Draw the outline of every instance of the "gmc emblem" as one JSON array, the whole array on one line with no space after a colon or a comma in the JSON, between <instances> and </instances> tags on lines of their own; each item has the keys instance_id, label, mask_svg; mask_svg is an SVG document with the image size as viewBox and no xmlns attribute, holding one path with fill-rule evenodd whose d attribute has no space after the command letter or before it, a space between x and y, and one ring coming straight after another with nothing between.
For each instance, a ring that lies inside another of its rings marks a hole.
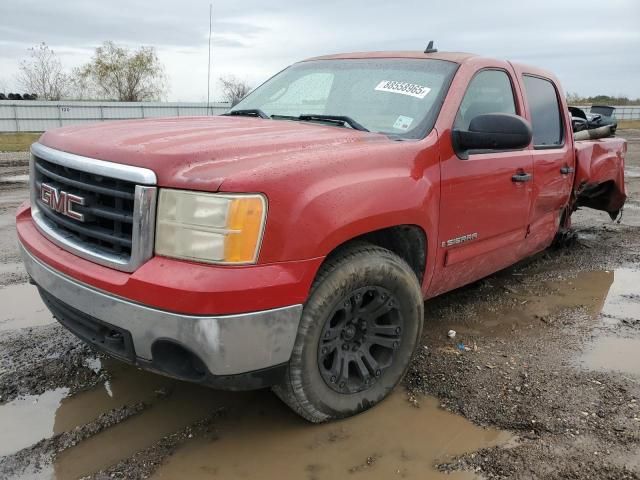
<instances>
[{"instance_id":1,"label":"gmc emblem","mask_svg":"<svg viewBox=\"0 0 640 480\"><path fill-rule=\"evenodd\" d=\"M40 189L40 198L43 204L55 211L76 220L83 222L85 218L83 214L74 210L74 205L85 205L85 200L84 198L58 189L43 182Z\"/></svg>"}]
</instances>

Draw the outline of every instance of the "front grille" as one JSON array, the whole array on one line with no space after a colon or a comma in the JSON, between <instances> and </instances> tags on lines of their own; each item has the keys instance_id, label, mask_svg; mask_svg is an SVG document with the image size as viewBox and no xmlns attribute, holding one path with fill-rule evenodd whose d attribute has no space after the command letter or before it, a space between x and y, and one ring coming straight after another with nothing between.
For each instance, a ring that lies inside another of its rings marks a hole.
<instances>
[{"instance_id":1,"label":"front grille","mask_svg":"<svg viewBox=\"0 0 640 480\"><path fill-rule=\"evenodd\" d=\"M32 146L30 170L31 194L31 211L34 222L42 234L58 246L88 260L123 271L132 272L153 255L156 197L156 176L151 170L84 157L52 149L37 143Z\"/></svg>"},{"instance_id":2,"label":"front grille","mask_svg":"<svg viewBox=\"0 0 640 480\"><path fill-rule=\"evenodd\" d=\"M135 190L134 183L84 172L50 162L38 157L34 157L36 189L40 191L43 183L62 191L84 198L85 204L74 206L74 210L83 215L85 220L80 221L57 212L42 202L40 196L37 197L38 206L42 212L61 234L105 254L115 255L127 261L131 258L133 217Z\"/></svg>"}]
</instances>

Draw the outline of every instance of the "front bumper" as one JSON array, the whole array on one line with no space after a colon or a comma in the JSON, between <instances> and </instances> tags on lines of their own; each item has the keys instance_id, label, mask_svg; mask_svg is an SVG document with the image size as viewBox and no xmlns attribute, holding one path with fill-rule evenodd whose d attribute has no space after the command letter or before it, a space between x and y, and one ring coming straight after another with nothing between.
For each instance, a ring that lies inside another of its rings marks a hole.
<instances>
[{"instance_id":1,"label":"front bumper","mask_svg":"<svg viewBox=\"0 0 640 480\"><path fill-rule=\"evenodd\" d=\"M302 310L301 304L249 313L211 316L181 314L142 305L97 289L73 279L43 263L33 255L21 244L21 253L27 271L40 290L45 301L61 323L85 340L124 360L172 376L234 388L233 376L239 375L255 379L247 388L261 387L270 382L256 378L255 372L269 370L285 364L290 358ZM166 357L174 352L178 357L173 362L186 362L185 352L192 354L198 375L180 374L181 365L173 365Z\"/></svg>"}]
</instances>

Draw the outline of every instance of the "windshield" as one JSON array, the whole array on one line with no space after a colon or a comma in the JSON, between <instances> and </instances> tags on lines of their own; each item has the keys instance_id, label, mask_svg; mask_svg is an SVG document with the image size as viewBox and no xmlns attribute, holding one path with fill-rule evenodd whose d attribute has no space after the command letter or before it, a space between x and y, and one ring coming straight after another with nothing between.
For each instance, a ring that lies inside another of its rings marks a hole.
<instances>
[{"instance_id":1,"label":"windshield","mask_svg":"<svg viewBox=\"0 0 640 480\"><path fill-rule=\"evenodd\" d=\"M230 111L255 110L274 118L298 120L300 116L307 116L303 120L323 122L313 115L324 115L345 117L370 131L408 138L422 138L431 130L458 64L452 62L430 59L347 59L343 60L320 60L297 63L276 75L255 90Z\"/></svg>"}]
</instances>

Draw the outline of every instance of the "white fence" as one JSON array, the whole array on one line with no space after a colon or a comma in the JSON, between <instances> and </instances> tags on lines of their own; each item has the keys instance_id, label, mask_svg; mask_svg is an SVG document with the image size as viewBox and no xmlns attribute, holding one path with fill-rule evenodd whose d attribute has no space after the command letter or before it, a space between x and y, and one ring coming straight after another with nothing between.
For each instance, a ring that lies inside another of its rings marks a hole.
<instances>
[{"instance_id":1,"label":"white fence","mask_svg":"<svg viewBox=\"0 0 640 480\"><path fill-rule=\"evenodd\" d=\"M157 117L182 116L196 116L217 115L227 112L231 105L227 103L212 103L207 110L207 103L172 103L150 102L78 102L20 101L0 100L0 132L40 132L48 129L67 125L124 119L133 119ZM640 120L640 106L616 106L615 116L619 120ZM579 106L588 113L591 108L587 106Z\"/></svg>"},{"instance_id":2,"label":"white fence","mask_svg":"<svg viewBox=\"0 0 640 480\"><path fill-rule=\"evenodd\" d=\"M612 106L616 109L614 113L615 117L619 120L640 120L640 105L634 105L630 106L629 105L625 106ZM579 108L580 108L587 113L591 112L590 111L590 106L574 105Z\"/></svg>"},{"instance_id":3,"label":"white fence","mask_svg":"<svg viewBox=\"0 0 640 480\"><path fill-rule=\"evenodd\" d=\"M62 101L58 102L44 101L6 101L0 100L0 132L39 132L62 126L85 123L114 120L178 116L195 116L218 115L226 112L231 106L227 103L211 103L208 109L206 103L119 102L98 102Z\"/></svg>"}]
</instances>

